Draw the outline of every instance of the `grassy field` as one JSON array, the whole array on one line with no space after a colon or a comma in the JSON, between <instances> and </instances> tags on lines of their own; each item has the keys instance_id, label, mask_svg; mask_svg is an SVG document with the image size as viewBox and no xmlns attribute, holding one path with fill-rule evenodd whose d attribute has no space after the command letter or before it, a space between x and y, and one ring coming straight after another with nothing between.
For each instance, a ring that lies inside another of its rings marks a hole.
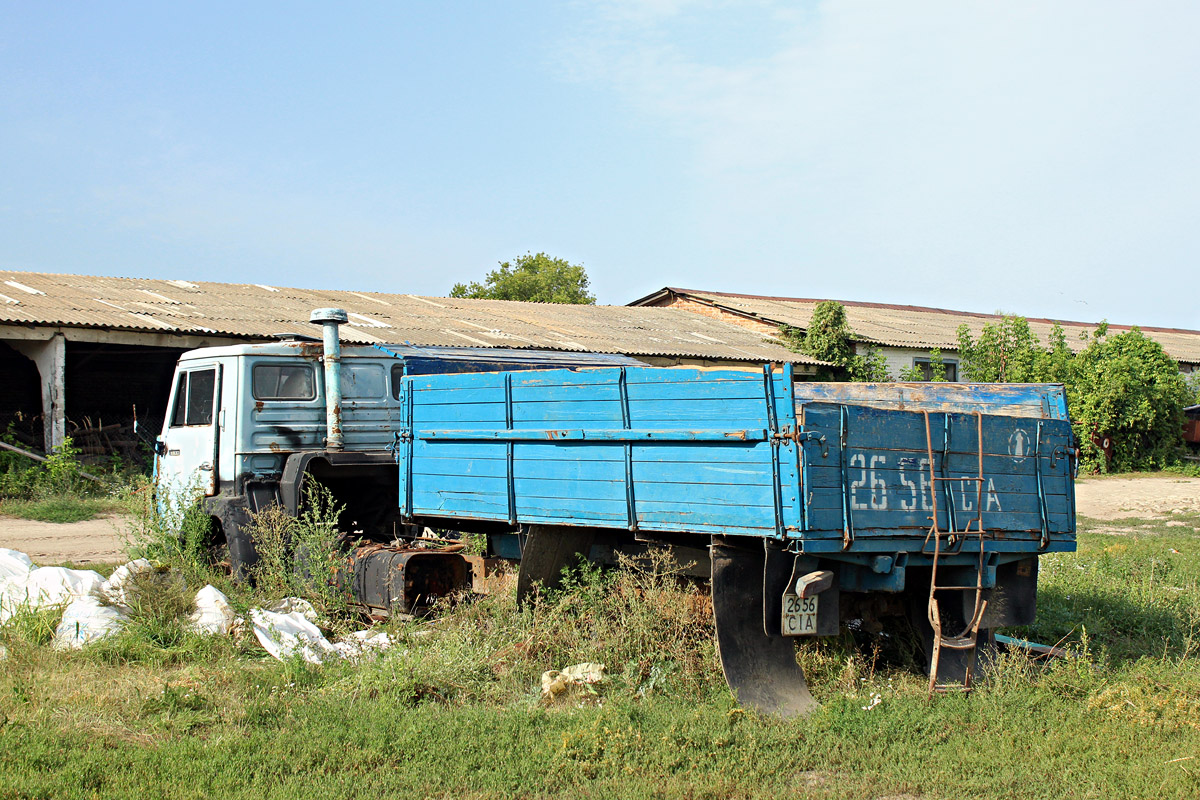
<instances>
[{"instance_id":1,"label":"grassy field","mask_svg":"<svg viewBox=\"0 0 1200 800\"><path fill-rule=\"evenodd\" d=\"M504 797L1123 798L1195 798L1200 789L1200 515L1175 515L1169 521L1081 522L1079 553L1043 557L1037 624L1011 634L1069 647L1077 657L1042 665L1015 653L1003 657L987 683L973 695L925 699L925 679L908 664L884 664L841 640L806 643L800 655L822 709L805 719L784 722L739 708L725 689L711 639L710 607L701 588L683 586L656 568L583 575L532 610L516 610L508 580L489 596L466 599L428 619L389 623L399 643L375 662L319 666L271 661L251 638L205 638L183 633L178 616L187 598L161 597L145 604L120 636L76 653L58 653L47 647L55 614L25 615L2 630L8 655L0 670L0 797ZM546 706L540 699L540 673L584 661L605 663L608 677L591 692ZM244 609L263 600L226 585L220 577L189 574L193 590L210 577Z\"/></svg>"},{"instance_id":2,"label":"grassy field","mask_svg":"<svg viewBox=\"0 0 1200 800\"><path fill-rule=\"evenodd\" d=\"M69 523L89 520L108 515L122 513L128 511L128 504L118 499L106 497L81 497L74 495L58 495L35 499L0 499L0 516L10 516L36 521L58 523Z\"/></svg>"}]
</instances>

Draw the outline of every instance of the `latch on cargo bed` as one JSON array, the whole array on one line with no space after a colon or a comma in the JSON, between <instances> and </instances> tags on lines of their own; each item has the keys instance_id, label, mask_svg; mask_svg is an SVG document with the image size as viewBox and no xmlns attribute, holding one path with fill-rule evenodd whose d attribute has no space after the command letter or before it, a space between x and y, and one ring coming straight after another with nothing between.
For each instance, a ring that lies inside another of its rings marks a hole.
<instances>
[{"instance_id":1,"label":"latch on cargo bed","mask_svg":"<svg viewBox=\"0 0 1200 800\"><path fill-rule=\"evenodd\" d=\"M772 441L785 440L791 441L801 446L805 441L815 441L820 445L822 458L827 458L829 450L826 436L816 431L801 431L798 427L794 429L785 426L781 431L771 434Z\"/></svg>"}]
</instances>

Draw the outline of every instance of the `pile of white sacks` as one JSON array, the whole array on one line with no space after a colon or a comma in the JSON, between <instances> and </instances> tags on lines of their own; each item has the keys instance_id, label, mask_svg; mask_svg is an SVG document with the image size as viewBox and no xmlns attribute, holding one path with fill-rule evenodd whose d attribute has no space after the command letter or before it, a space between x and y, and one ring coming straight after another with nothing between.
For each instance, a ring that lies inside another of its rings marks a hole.
<instances>
[{"instance_id":1,"label":"pile of white sacks","mask_svg":"<svg viewBox=\"0 0 1200 800\"><path fill-rule=\"evenodd\" d=\"M64 606L62 618L56 629L53 646L58 649L75 649L118 632L128 619L138 589L152 583L172 583L182 587L181 575L141 558L118 567L107 580L95 571L52 567L35 567L26 554L0 547L0 627L22 610ZM231 635L248 624L265 650L280 661L296 655L313 664L339 658L358 659L387 649L393 643L386 633L367 630L351 633L335 643L328 640L317 626L317 616L311 604L301 598L288 598L270 609L252 608L245 622L239 618L223 592L208 584L195 594L195 609L186 624L190 631L208 635Z\"/></svg>"}]
</instances>

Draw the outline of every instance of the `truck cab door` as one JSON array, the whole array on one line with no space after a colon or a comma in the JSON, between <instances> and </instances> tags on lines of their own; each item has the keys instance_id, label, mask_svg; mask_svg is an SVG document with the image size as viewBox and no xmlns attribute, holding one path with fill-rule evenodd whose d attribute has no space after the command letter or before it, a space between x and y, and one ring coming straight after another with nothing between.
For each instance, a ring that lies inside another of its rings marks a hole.
<instances>
[{"instance_id":1,"label":"truck cab door","mask_svg":"<svg viewBox=\"0 0 1200 800\"><path fill-rule=\"evenodd\" d=\"M163 445L158 456L157 469L159 484L167 489L171 498L183 498L198 490L205 496L215 495L218 487L218 447L220 428L221 364L217 362L188 362L178 369L168 415L160 441Z\"/></svg>"}]
</instances>

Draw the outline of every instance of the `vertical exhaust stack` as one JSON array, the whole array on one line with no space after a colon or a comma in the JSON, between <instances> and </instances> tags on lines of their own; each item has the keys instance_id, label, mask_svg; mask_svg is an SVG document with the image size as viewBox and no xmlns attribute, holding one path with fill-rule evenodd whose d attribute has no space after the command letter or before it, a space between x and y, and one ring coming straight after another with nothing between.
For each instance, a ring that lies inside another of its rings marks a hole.
<instances>
[{"instance_id":1,"label":"vertical exhaust stack","mask_svg":"<svg viewBox=\"0 0 1200 800\"><path fill-rule=\"evenodd\" d=\"M311 311L310 323L323 325L323 351L327 434L326 449L340 452L343 448L342 421L342 403L340 373L341 353L338 326L348 321L347 311L336 308L322 308Z\"/></svg>"}]
</instances>

